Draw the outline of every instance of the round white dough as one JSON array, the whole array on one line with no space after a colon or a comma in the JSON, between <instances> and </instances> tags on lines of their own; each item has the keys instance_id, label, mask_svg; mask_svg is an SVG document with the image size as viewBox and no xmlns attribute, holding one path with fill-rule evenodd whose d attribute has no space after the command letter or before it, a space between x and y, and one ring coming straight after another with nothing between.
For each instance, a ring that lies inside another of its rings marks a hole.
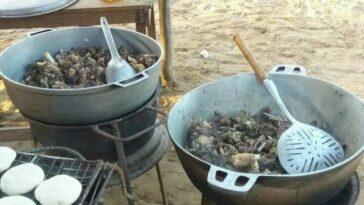
<instances>
[{"instance_id":1,"label":"round white dough","mask_svg":"<svg viewBox=\"0 0 364 205\"><path fill-rule=\"evenodd\" d=\"M14 161L16 157L17 154L16 153L13 149L6 147L0 146L0 173L8 169Z\"/></svg>"},{"instance_id":2,"label":"round white dough","mask_svg":"<svg viewBox=\"0 0 364 205\"><path fill-rule=\"evenodd\" d=\"M77 200L81 193L82 189L82 184L76 179L72 177L65 175L57 175L43 182L36 188L35 192L35 196L38 201L42 204L47 205L71 205Z\"/></svg>"},{"instance_id":3,"label":"round white dough","mask_svg":"<svg viewBox=\"0 0 364 205\"><path fill-rule=\"evenodd\" d=\"M26 197L22 196L9 196L0 199L0 205L36 205L36 203L30 199Z\"/></svg>"},{"instance_id":4,"label":"round white dough","mask_svg":"<svg viewBox=\"0 0 364 205\"><path fill-rule=\"evenodd\" d=\"M0 181L0 189L5 193L8 195L21 195L27 193L31 191L35 188L44 180L45 176L45 175L42 169L38 166L31 163L26 163L28 164L24 164L16 166L12 168L5 172Z\"/></svg>"}]
</instances>

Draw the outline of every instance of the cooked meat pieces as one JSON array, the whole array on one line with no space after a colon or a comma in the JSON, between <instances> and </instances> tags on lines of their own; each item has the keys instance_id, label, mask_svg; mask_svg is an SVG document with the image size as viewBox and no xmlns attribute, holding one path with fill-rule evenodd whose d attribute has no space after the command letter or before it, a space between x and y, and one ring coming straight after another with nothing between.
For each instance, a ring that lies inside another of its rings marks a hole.
<instances>
[{"instance_id":1,"label":"cooked meat pieces","mask_svg":"<svg viewBox=\"0 0 364 205\"><path fill-rule=\"evenodd\" d=\"M187 144L187 149L196 156L212 164L237 171L256 173L285 173L278 160L277 147L278 139L282 132L288 128L289 124L280 117L272 115L269 108L264 108L256 115L252 116L247 111L242 111L232 116L226 116L216 111L212 120L202 120L194 122L190 127L189 132L189 140Z\"/></svg>"},{"instance_id":2,"label":"cooked meat pieces","mask_svg":"<svg viewBox=\"0 0 364 205\"><path fill-rule=\"evenodd\" d=\"M58 89L83 88L106 84L105 70L110 59L109 51L102 48L86 48L82 49L73 49L66 52L62 50L54 57L56 63L54 64L49 61L42 59L30 64L26 70L23 81L22 82L27 85L45 88ZM137 53L136 51L120 48L119 51L122 57L127 60L136 71L139 72L153 65L157 60L157 56L151 54Z\"/></svg>"},{"instance_id":3,"label":"cooked meat pieces","mask_svg":"<svg viewBox=\"0 0 364 205\"><path fill-rule=\"evenodd\" d=\"M237 169L240 171L248 172L253 173L259 173L259 167L258 160L260 157L259 155L248 153L237 153L239 154L232 155L231 159L232 161L232 165Z\"/></svg>"}]
</instances>

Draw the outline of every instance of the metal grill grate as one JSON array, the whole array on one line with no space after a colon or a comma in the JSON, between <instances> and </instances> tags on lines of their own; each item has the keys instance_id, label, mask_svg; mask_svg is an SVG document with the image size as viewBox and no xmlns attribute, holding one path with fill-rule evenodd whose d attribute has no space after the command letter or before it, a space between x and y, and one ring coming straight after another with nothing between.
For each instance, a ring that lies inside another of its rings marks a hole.
<instances>
[{"instance_id":1,"label":"metal grill grate","mask_svg":"<svg viewBox=\"0 0 364 205\"><path fill-rule=\"evenodd\" d=\"M105 177L105 166L101 160L93 161L87 161L75 159L57 157L34 154L26 153L18 153L16 159L13 163L11 167L26 163L32 163L37 165L41 167L45 173L46 179L48 179L56 175L63 174L68 175L77 179L82 183L83 189L81 195L75 204L83 205L87 205L92 204L87 201L89 200L93 201L97 193L90 193L94 190L95 192L101 190L95 187L96 180L99 184L100 177ZM34 191L33 191L25 195L26 196L37 202L34 196ZM6 196L5 194L0 191L0 198ZM113 171L110 167L109 173ZM99 173L103 170L102 174Z\"/></svg>"}]
</instances>

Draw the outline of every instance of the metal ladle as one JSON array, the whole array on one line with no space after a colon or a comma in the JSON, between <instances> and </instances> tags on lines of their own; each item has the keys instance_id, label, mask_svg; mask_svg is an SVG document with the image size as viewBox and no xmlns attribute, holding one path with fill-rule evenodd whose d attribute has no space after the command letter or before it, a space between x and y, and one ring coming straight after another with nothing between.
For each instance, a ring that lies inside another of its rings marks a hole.
<instances>
[{"instance_id":1,"label":"metal ladle","mask_svg":"<svg viewBox=\"0 0 364 205\"><path fill-rule=\"evenodd\" d=\"M282 112L292 124L279 138L277 148L279 161L284 169L290 174L295 174L315 171L330 167L344 160L344 150L337 140L332 136L326 132L316 127L297 121L291 114L283 102L274 83L259 65L249 48L239 36L235 36L234 41L238 46L255 73L257 77L264 85Z\"/></svg>"},{"instance_id":2,"label":"metal ladle","mask_svg":"<svg viewBox=\"0 0 364 205\"><path fill-rule=\"evenodd\" d=\"M113 37L106 18L105 17L101 17L100 19L100 23L111 55L111 59L108 63L106 70L106 79L107 83L111 83L118 82L128 79L134 76L136 73L134 69L131 65L121 58L116 47Z\"/></svg>"}]
</instances>

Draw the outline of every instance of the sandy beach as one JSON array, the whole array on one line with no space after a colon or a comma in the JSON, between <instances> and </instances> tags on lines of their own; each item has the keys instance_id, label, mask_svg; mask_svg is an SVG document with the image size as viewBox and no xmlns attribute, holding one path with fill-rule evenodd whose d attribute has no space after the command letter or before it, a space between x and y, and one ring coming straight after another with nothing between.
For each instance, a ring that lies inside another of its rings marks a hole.
<instances>
[{"instance_id":1,"label":"sandy beach","mask_svg":"<svg viewBox=\"0 0 364 205\"><path fill-rule=\"evenodd\" d=\"M246 0L242 1L224 0L176 0L172 2L173 46L174 50L173 65L173 73L179 86L176 90L166 90L161 100L162 105L167 111L179 97L193 88L208 82L239 73L251 72L249 66L232 40L233 35L239 34L247 41L263 68L268 71L276 64L294 64L306 66L307 75L317 77L335 84L355 94L364 100L364 0ZM162 170L170 205L200 205L201 196L197 189L192 185L182 168L175 153L172 149L164 158L161 163ZM161 204L157 178L155 170L151 171L134 181L133 185L138 197L138 205L154 205ZM26 125L24 120L8 99L3 84L0 82L0 126ZM18 39L24 38L30 30L19 29L0 31L0 51ZM106 189L105 198L106 205L126 204L125 198L121 196L119 187ZM6 144L23 151L31 147L31 143L24 142ZM364 160L358 170L362 187L364 186ZM364 188L363 188L357 204L364 204ZM208 53L208 58L204 58L199 54L205 49ZM121 27L133 28L133 25L115 25Z\"/></svg>"}]
</instances>

